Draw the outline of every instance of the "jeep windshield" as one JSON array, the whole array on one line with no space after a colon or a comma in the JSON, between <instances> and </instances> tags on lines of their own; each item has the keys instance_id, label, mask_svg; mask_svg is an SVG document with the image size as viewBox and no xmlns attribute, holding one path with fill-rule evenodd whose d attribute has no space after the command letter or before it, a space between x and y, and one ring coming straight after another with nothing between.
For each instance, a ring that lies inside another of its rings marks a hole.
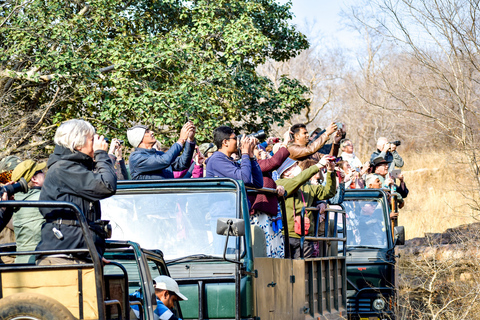
<instances>
[{"instance_id":1,"label":"jeep windshield","mask_svg":"<svg viewBox=\"0 0 480 320\"><path fill-rule=\"evenodd\" d=\"M383 209L383 202L379 199L363 199L361 200L345 200L343 203L346 213L347 227L347 248L375 248L382 249L387 248L388 244L387 237L388 237L387 233L385 217Z\"/></svg>"},{"instance_id":2,"label":"jeep windshield","mask_svg":"<svg viewBox=\"0 0 480 320\"><path fill-rule=\"evenodd\" d=\"M113 231L112 240L128 240L138 242L142 247L150 249L159 249L163 251L165 260L172 260L190 256L197 257L223 257L226 237L216 235L217 218L236 218L236 194L230 191L202 192L181 192L170 193L166 190L161 190L168 193L156 194L152 193L118 194L101 201L102 213L102 218L111 221ZM236 252L236 238L230 236L227 252L227 256L233 257Z\"/></svg>"}]
</instances>

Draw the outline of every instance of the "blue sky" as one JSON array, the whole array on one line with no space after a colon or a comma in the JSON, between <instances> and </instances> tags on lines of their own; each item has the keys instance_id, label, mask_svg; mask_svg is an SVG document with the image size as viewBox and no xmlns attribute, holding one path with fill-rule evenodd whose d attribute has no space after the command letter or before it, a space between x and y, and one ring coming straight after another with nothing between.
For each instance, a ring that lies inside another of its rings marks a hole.
<instances>
[{"instance_id":1,"label":"blue sky","mask_svg":"<svg viewBox=\"0 0 480 320\"><path fill-rule=\"evenodd\" d=\"M358 43L357 34L345 28L340 15L342 9L348 10L348 7L359 2L352 0L292 0L293 5L292 10L295 16L293 20L294 24L298 25L300 30L307 34L309 38L316 38L320 37L325 41L332 45L347 48L352 48ZM305 28L305 20L316 23L313 32L307 32ZM288 0L278 0L279 3L286 3Z\"/></svg>"}]
</instances>

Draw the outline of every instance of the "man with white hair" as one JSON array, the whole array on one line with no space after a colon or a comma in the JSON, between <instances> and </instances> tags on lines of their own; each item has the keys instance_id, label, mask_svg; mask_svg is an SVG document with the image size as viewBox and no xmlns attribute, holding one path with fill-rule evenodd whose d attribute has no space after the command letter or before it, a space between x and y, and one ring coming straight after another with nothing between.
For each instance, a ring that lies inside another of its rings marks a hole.
<instances>
[{"instance_id":1,"label":"man with white hair","mask_svg":"<svg viewBox=\"0 0 480 320\"><path fill-rule=\"evenodd\" d=\"M183 127L180 132L180 139L166 152L159 151L153 148L157 141L154 136L153 132L146 126L142 125L137 125L128 129L127 134L129 142L136 149L130 156L129 161L130 173L133 180L174 179L173 171L182 171L189 168L195 149L195 135L196 129L192 122L188 121Z\"/></svg>"},{"instance_id":2,"label":"man with white hair","mask_svg":"<svg viewBox=\"0 0 480 320\"><path fill-rule=\"evenodd\" d=\"M354 152L354 147L352 142L348 139L344 139L340 141L340 147L342 151L341 156L342 159L348 162L350 166L354 169L361 169L363 165L363 164L359 158L358 158Z\"/></svg>"},{"instance_id":3,"label":"man with white hair","mask_svg":"<svg viewBox=\"0 0 480 320\"><path fill-rule=\"evenodd\" d=\"M105 250L105 239L109 237L101 220L100 200L116 194L117 178L113 164L107 153L108 149L108 144L103 137L96 134L93 126L84 120L74 119L62 123L58 128L54 138L55 148L47 163L48 171L39 197L39 201L63 201L75 203L81 210L89 224L94 243L101 258ZM83 249L88 248L74 210L64 208L41 207L40 211L46 221L43 225L41 231L41 240L36 249L37 251ZM75 264L84 263L91 259L86 253L73 254L42 255L36 261L38 265Z\"/></svg>"},{"instance_id":4,"label":"man with white hair","mask_svg":"<svg viewBox=\"0 0 480 320\"><path fill-rule=\"evenodd\" d=\"M371 154L370 162L373 162L374 158L380 157L384 159L385 161L390 162L389 171L392 171L395 167L399 167L399 168L403 167L404 163L403 159L400 156L396 150L397 145L388 142L387 138L384 137L380 137L377 142L377 150Z\"/></svg>"}]
</instances>

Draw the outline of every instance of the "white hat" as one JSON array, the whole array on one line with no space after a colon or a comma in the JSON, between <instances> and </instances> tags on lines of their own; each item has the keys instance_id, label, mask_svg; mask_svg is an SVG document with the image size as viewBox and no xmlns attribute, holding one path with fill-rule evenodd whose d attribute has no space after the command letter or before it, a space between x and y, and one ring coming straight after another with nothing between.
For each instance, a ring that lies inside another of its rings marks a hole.
<instances>
[{"instance_id":1,"label":"white hat","mask_svg":"<svg viewBox=\"0 0 480 320\"><path fill-rule=\"evenodd\" d=\"M132 127L127 130L127 135L129 143L134 147L137 148L142 141L144 137L145 133L148 128L147 126L141 125L137 125L133 127Z\"/></svg>"},{"instance_id":2,"label":"white hat","mask_svg":"<svg viewBox=\"0 0 480 320\"><path fill-rule=\"evenodd\" d=\"M158 289L170 291L175 293L180 299L181 300L188 300L188 298L184 296L184 295L180 293L179 288L177 282L173 279L167 276L162 275L160 276L159 276L154 279L155 283L155 288Z\"/></svg>"}]
</instances>

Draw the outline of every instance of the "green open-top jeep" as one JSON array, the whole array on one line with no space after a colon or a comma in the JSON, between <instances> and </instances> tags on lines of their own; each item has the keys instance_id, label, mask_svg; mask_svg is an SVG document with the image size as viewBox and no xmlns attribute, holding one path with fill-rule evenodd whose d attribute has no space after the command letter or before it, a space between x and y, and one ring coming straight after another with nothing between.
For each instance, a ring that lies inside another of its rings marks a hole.
<instances>
[{"instance_id":1,"label":"green open-top jeep","mask_svg":"<svg viewBox=\"0 0 480 320\"><path fill-rule=\"evenodd\" d=\"M325 237L316 237L325 247L323 257L296 260L290 259L287 245L285 259L271 258L266 257L266 240L262 230L250 224L249 208L247 192L275 193L275 189L247 190L241 181L223 178L206 179L183 179L152 181L119 181L116 196L101 201L103 217L112 221L114 240L130 239L147 248L162 248L170 272L180 285L180 290L189 300L180 302L183 319L344 319L346 315L346 278L345 255L338 255L337 242L345 243L345 236L336 235L337 226L331 227ZM334 215L344 217L341 210L334 210ZM288 230L285 230L286 240L288 244ZM283 205L283 198L279 198L280 204ZM288 226L284 219L283 227Z\"/></svg>"}]
</instances>

